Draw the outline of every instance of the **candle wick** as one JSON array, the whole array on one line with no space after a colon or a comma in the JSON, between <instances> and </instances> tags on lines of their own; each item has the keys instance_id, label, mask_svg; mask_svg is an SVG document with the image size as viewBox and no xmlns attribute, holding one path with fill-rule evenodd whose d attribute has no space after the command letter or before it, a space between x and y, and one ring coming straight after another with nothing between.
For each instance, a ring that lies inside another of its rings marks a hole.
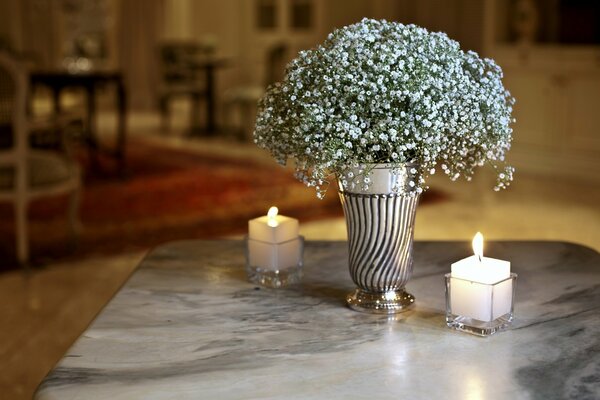
<instances>
[{"instance_id":1,"label":"candle wick","mask_svg":"<svg viewBox=\"0 0 600 400\"><path fill-rule=\"evenodd\" d=\"M480 264L482 261L482 256L480 255L476 256L478 257Z\"/></svg>"}]
</instances>

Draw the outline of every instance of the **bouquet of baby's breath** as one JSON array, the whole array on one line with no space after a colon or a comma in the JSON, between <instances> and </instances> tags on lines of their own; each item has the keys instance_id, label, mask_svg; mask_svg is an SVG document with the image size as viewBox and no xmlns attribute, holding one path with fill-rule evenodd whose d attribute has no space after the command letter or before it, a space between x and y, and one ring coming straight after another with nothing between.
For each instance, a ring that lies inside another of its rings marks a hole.
<instances>
[{"instance_id":1,"label":"bouquet of baby's breath","mask_svg":"<svg viewBox=\"0 0 600 400\"><path fill-rule=\"evenodd\" d=\"M323 44L314 49L302 52L288 65L284 81L270 86L260 103L254 135L257 145L269 150L279 163L284 164L291 158L295 161L297 177L309 186L316 187L319 198L324 195L331 177L346 175L350 169L363 168L368 172L369 164L386 163L398 168L408 162L419 166L416 182L409 182L418 194L425 189L425 178L439 168L453 180L463 176L470 181L475 167L488 163L498 171L496 190L506 187L512 179L513 168L504 164L504 154L510 148L513 99L501 82L502 72L492 59L482 59L474 52L461 50L458 43L448 38L446 34L430 32L421 27L392 22L364 19L359 23L334 31ZM361 180L343 184L368 186L369 181L367 172Z\"/></svg>"}]
</instances>

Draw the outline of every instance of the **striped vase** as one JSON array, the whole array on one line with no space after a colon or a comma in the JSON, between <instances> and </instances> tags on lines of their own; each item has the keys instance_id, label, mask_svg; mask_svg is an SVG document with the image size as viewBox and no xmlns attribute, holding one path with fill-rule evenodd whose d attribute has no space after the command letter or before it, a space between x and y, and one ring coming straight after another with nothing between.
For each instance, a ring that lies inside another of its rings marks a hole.
<instances>
[{"instance_id":1,"label":"striped vase","mask_svg":"<svg viewBox=\"0 0 600 400\"><path fill-rule=\"evenodd\" d=\"M339 178L340 197L347 223L349 254L349 268L352 279L358 287L355 291L347 296L347 304L355 310L374 313L391 314L404 311L414 303L414 297L405 291L404 287L412 275L413 258L412 254L415 214L418 202L418 193L413 189L416 187L418 166L410 164L392 170L386 163L365 168L371 181L368 188L364 188L359 185L351 186L352 179L365 173L363 169L351 170Z\"/></svg>"}]
</instances>

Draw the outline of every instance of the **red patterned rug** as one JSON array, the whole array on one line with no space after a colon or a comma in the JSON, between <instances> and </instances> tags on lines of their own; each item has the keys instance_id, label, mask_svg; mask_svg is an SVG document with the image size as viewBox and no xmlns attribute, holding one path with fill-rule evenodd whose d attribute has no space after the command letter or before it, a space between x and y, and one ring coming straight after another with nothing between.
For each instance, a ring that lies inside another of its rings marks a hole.
<instances>
[{"instance_id":1,"label":"red patterned rug","mask_svg":"<svg viewBox=\"0 0 600 400\"><path fill-rule=\"evenodd\" d=\"M343 215L336 193L332 191L324 200L317 200L313 190L306 188L294 179L291 172L275 164L267 165L250 160L231 158L172 149L138 141L129 143L127 158L127 178L121 178L111 173L108 167L86 172L81 208L81 218L84 228L77 247L69 248L67 242L66 198L42 199L33 203L30 209L30 242L33 265L42 265L54 261L79 258L93 254L112 254L134 250L147 249L171 240L198 238L212 238L246 232L248 219L265 214L270 205L277 205L283 214L297 218L302 222ZM0 211L0 269L10 269L16 266L14 251L14 220L11 204L1 203ZM421 202L437 201L444 197L429 191Z\"/></svg>"}]
</instances>

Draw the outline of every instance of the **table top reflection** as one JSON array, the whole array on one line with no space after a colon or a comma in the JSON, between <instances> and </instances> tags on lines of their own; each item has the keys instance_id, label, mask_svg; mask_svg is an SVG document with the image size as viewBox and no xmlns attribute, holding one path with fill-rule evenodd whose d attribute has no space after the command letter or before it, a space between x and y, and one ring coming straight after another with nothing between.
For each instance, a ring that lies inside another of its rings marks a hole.
<instances>
[{"instance_id":1,"label":"table top reflection","mask_svg":"<svg viewBox=\"0 0 600 400\"><path fill-rule=\"evenodd\" d=\"M153 251L39 387L37 399L134 399L138 398L217 399L279 398L294 399L391 398L430 399L517 399L600 398L600 341L600 254L590 248L562 242L491 242L486 249L489 256L512 261L512 270L518 274L515 320L511 329L484 339L448 329L445 324L444 273L449 272L451 263L467 256L471 250L468 242L415 242L414 274L407 288L416 298L416 308L392 318L355 312L344 306L344 296L354 288L346 266L347 250L345 242L307 242L305 250L305 276L301 285L285 289L263 289L245 281L243 241L187 241L167 244Z\"/></svg>"}]
</instances>

